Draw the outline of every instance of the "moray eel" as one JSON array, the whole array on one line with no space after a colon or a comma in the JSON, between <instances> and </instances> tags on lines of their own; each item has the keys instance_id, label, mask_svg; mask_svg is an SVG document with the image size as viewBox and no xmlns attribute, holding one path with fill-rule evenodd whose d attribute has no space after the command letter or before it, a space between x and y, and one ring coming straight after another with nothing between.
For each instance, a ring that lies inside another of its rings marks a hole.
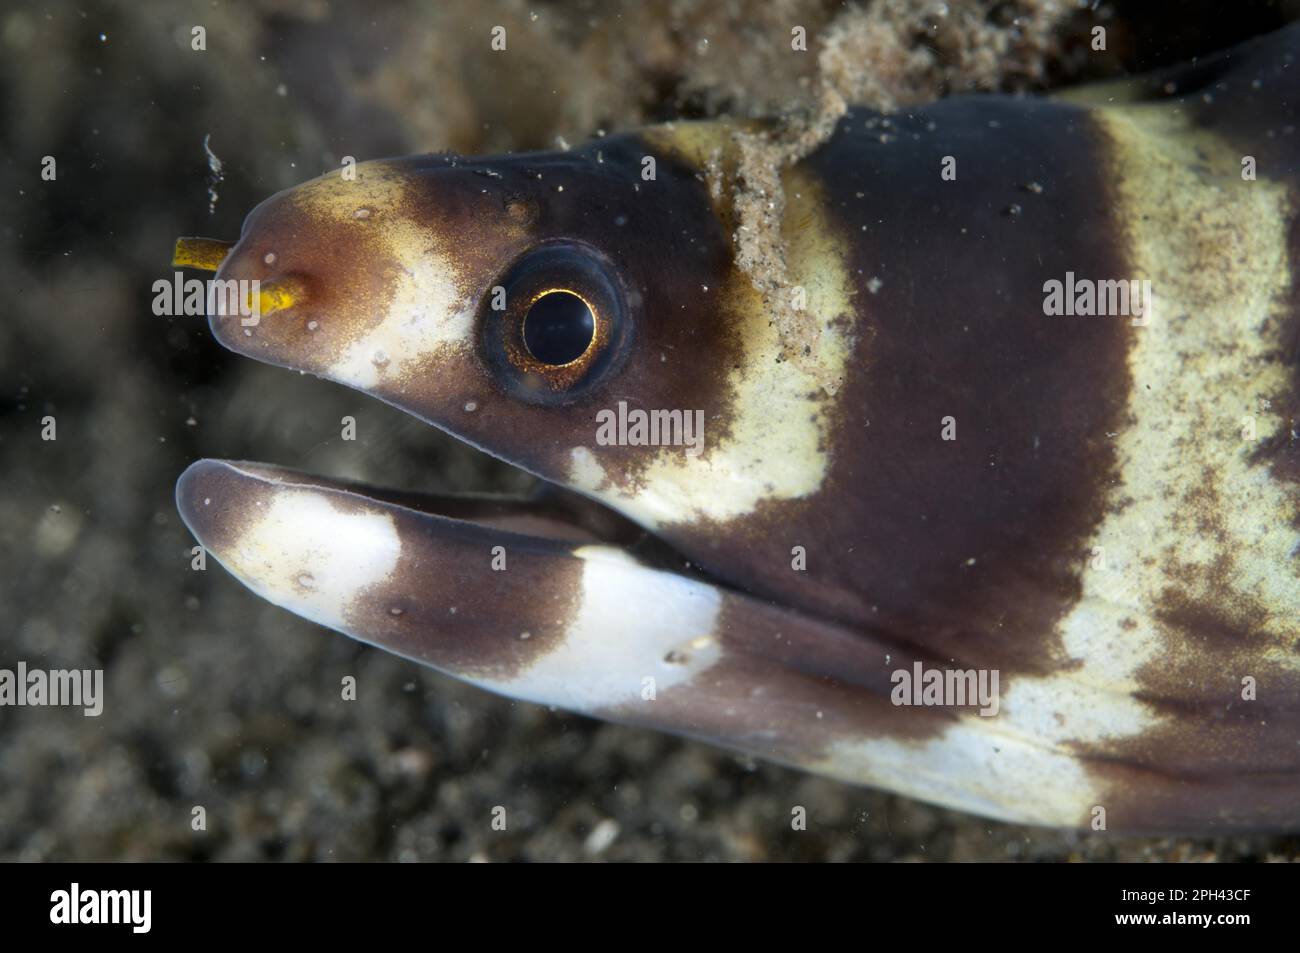
<instances>
[{"instance_id":1,"label":"moray eel","mask_svg":"<svg viewBox=\"0 0 1300 953\"><path fill-rule=\"evenodd\" d=\"M739 204L745 128L721 121L668 124L562 151L478 159L435 155L363 163L275 195L253 210L229 253L182 239L178 256L263 288L260 323L212 314L215 338L240 354L342 383L389 403L557 487L536 499L435 498L362 487L260 463L199 460L178 480L178 508L200 543L253 592L305 618L506 696L683 735L796 767L1006 821L1110 830L1233 830L1295 827L1300 820L1300 191L1300 27L1173 70L1047 98L961 96L890 116L852 108L822 143L780 171L781 198L755 220ZM639 439L634 410L701 422L697 445ZM756 221L778 254L775 273L737 251ZM785 289L807 335L790 349ZM1111 286L1085 284L1136 281L1127 312ZM967 675L997 689L985 705Z\"/></svg>"}]
</instances>

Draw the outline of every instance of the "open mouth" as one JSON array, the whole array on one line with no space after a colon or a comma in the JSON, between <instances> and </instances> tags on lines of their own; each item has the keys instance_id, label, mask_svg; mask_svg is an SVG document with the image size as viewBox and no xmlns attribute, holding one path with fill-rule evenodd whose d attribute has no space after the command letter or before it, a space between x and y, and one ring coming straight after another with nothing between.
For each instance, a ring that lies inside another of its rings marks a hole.
<instances>
[{"instance_id":1,"label":"open mouth","mask_svg":"<svg viewBox=\"0 0 1300 953\"><path fill-rule=\"evenodd\" d=\"M478 534L504 548L514 544L568 551L583 547L604 547L621 551L644 565L702 578L703 574L665 542L599 502L554 484L542 483L529 496L421 493L332 478L259 462L201 459L192 464L178 479L175 498L182 518L204 548L218 556L258 515L270 511L277 496L297 495L318 500L340 514L370 511L379 514L401 513L425 525L430 533L451 535Z\"/></svg>"},{"instance_id":2,"label":"open mouth","mask_svg":"<svg viewBox=\"0 0 1300 953\"><path fill-rule=\"evenodd\" d=\"M370 486L261 463L203 459L191 464L176 482L177 509L200 545L193 554L201 569L208 554L258 596L305 619L481 687L524 700L613 717L637 697L649 672L662 690L686 683L717 661L722 650L715 630L726 595L662 540L602 504L553 484L542 484L530 497L425 494Z\"/></svg>"},{"instance_id":3,"label":"open mouth","mask_svg":"<svg viewBox=\"0 0 1300 953\"><path fill-rule=\"evenodd\" d=\"M609 711L635 697L645 672L656 672L662 687L684 682L716 661L720 649L712 634L724 595L704 583L663 543L597 503L558 488L545 487L531 499L428 495L369 487L264 464L203 459L191 465L177 481L178 511L202 546L195 559L211 555L255 594L308 620L495 692L579 711ZM634 606L652 606L654 611L627 616Z\"/></svg>"},{"instance_id":4,"label":"open mouth","mask_svg":"<svg viewBox=\"0 0 1300 953\"><path fill-rule=\"evenodd\" d=\"M512 552L547 553L564 557L632 559L641 566L704 580L703 575L668 544L602 503L547 481L528 497L423 494L328 478L264 463L203 459L190 466L177 482L176 497L180 514L203 548L258 594L317 621L350 632L342 600L368 598L360 589L382 579L404 574L403 584L412 590L429 588L420 576L440 571L454 576L457 567L489 573L477 582L465 577L468 589L504 591L512 587ZM230 277L239 244L185 237L177 242L173 264L217 272L217 284ZM260 315L292 311L292 304L270 300L293 281L291 277L250 283L251 291L241 289L241 305L260 304ZM243 343L236 320L252 326L245 333L262 335L271 325L232 317L230 311L218 310L211 322L219 340ZM291 367L273 354L258 357ZM242 278L247 266L234 269Z\"/></svg>"}]
</instances>

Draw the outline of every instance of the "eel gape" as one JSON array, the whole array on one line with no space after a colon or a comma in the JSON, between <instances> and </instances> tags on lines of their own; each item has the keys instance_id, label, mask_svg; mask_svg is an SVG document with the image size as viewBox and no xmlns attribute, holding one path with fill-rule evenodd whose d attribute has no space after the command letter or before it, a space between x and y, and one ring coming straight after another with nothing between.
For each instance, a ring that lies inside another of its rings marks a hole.
<instances>
[{"instance_id":1,"label":"eel gape","mask_svg":"<svg viewBox=\"0 0 1300 953\"><path fill-rule=\"evenodd\" d=\"M851 109L818 147L783 167L759 269L736 250L752 223L739 203L746 146L764 127L716 121L658 126L568 151L481 158L421 156L362 163L270 197L250 213L234 247L182 238L176 259L247 284L259 316L210 313L212 334L235 352L358 388L549 482L554 490L525 500L399 494L258 463L199 460L178 481L179 511L203 547L256 594L315 622L507 696L688 736L800 768L1008 821L1114 830L1235 830L1300 826L1300 26L1183 68L1043 99L968 95L889 115Z\"/></svg>"}]
</instances>

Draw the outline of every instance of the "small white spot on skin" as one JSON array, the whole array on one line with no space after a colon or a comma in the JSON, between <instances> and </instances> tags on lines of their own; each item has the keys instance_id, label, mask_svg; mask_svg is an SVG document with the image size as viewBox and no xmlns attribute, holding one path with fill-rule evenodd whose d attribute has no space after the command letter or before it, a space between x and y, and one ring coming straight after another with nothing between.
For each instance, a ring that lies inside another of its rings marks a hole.
<instances>
[{"instance_id":1,"label":"small white spot on skin","mask_svg":"<svg viewBox=\"0 0 1300 953\"><path fill-rule=\"evenodd\" d=\"M464 404L464 411L468 413L474 413L478 408L478 404L474 401L466 401Z\"/></svg>"},{"instance_id":2,"label":"small white spot on skin","mask_svg":"<svg viewBox=\"0 0 1300 953\"><path fill-rule=\"evenodd\" d=\"M275 264L277 260L277 257L274 252L268 252L264 257L264 263L269 266Z\"/></svg>"},{"instance_id":3,"label":"small white spot on skin","mask_svg":"<svg viewBox=\"0 0 1300 953\"><path fill-rule=\"evenodd\" d=\"M591 450L583 445L572 449L570 455L570 480L576 486L590 490L594 490L602 486L607 479L603 468Z\"/></svg>"}]
</instances>

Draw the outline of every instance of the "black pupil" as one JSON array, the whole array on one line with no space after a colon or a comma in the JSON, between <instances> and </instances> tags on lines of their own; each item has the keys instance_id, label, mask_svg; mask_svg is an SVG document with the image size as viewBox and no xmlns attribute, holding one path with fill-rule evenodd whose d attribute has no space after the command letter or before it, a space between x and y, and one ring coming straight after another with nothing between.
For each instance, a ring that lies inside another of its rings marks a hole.
<instances>
[{"instance_id":1,"label":"black pupil","mask_svg":"<svg viewBox=\"0 0 1300 953\"><path fill-rule=\"evenodd\" d=\"M547 293L534 302L524 320L523 329L524 342L530 354L539 362L550 365L561 365L573 362L585 353L593 338L595 323L591 310L581 298L568 292L558 291Z\"/></svg>"}]
</instances>

